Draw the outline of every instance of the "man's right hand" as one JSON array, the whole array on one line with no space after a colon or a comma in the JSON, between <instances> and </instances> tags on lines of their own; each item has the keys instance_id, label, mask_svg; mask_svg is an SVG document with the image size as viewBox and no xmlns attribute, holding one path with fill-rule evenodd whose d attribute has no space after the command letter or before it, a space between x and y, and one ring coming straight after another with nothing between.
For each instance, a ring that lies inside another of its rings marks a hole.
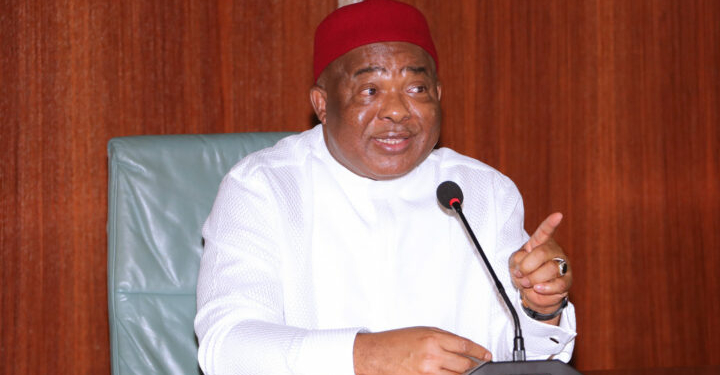
<instances>
[{"instance_id":1,"label":"man's right hand","mask_svg":"<svg viewBox=\"0 0 720 375\"><path fill-rule=\"evenodd\" d=\"M469 340L438 328L424 327L413 327L375 333L361 333L357 334L354 345L354 366L356 375L416 375L421 374L432 375L461 374L478 364L468 357L472 357L485 361L491 360L491 353L483 347Z\"/></svg>"}]
</instances>

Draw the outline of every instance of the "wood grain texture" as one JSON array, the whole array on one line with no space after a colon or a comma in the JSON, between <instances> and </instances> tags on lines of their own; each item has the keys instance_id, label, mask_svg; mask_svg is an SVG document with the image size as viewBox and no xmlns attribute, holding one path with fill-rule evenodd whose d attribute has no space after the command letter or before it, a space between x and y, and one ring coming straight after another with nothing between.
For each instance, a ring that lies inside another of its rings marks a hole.
<instances>
[{"instance_id":1,"label":"wood grain texture","mask_svg":"<svg viewBox=\"0 0 720 375\"><path fill-rule=\"evenodd\" d=\"M0 282L2 286L0 318L0 374L109 374L106 277L107 164L106 145L110 137L143 134L200 133L309 129L312 121L307 91L312 82L311 53L314 26L338 4L334 0L305 2L287 1L68 1L1 1L0 12L0 116L2 129L0 159Z\"/></svg>"},{"instance_id":2,"label":"wood grain texture","mask_svg":"<svg viewBox=\"0 0 720 375\"><path fill-rule=\"evenodd\" d=\"M584 370L704 364L719 365L720 315L720 197L720 2L713 0L589 0L585 1L463 0L408 0L427 14L440 55L444 116L442 144L484 161L512 177L525 197L528 230L532 230L552 210L566 214L557 237L571 255L576 277L572 297L578 311L578 336L574 364ZM2 374L109 374L106 290L106 142L116 135L304 130L313 125L307 90L312 83L311 56L313 27L338 4L335 0L289 1L186 0L173 2L60 0L39 2L0 0L0 284L0 349Z\"/></svg>"},{"instance_id":3,"label":"wood grain texture","mask_svg":"<svg viewBox=\"0 0 720 375\"><path fill-rule=\"evenodd\" d=\"M715 317L720 311L718 268L720 240L720 143L718 109L720 102L720 3L712 1L465 1L458 7L442 6L439 2L415 1L431 18L439 49L444 93L445 124L441 142L499 168L514 180L525 197L527 227L531 232L546 215L557 210L566 214L557 237L572 257L576 277L572 297L578 310L578 337L574 362L581 369L627 368L718 363L720 325Z\"/></svg>"}]
</instances>

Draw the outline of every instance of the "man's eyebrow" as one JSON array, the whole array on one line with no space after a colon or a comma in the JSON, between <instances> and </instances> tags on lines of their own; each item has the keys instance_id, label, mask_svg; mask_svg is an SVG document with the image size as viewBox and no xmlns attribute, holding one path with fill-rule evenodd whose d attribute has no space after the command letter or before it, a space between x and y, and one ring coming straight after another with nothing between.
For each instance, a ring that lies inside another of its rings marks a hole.
<instances>
[{"instance_id":1,"label":"man's eyebrow","mask_svg":"<svg viewBox=\"0 0 720 375\"><path fill-rule=\"evenodd\" d=\"M376 72L386 72L388 71L384 68L379 66L371 66L364 68L360 69L353 73L353 77L356 77L362 74Z\"/></svg>"},{"instance_id":2,"label":"man's eyebrow","mask_svg":"<svg viewBox=\"0 0 720 375\"><path fill-rule=\"evenodd\" d=\"M429 76L429 74L428 69L424 66L407 66L402 69L404 71L410 71L417 74L424 74Z\"/></svg>"},{"instance_id":3,"label":"man's eyebrow","mask_svg":"<svg viewBox=\"0 0 720 375\"><path fill-rule=\"evenodd\" d=\"M353 78L363 74L377 72L382 72L384 73L388 71L384 67L378 66L369 66L358 70L353 73ZM401 69L402 72L409 71L416 74L424 74L429 76L429 69L424 66L406 66Z\"/></svg>"}]
</instances>

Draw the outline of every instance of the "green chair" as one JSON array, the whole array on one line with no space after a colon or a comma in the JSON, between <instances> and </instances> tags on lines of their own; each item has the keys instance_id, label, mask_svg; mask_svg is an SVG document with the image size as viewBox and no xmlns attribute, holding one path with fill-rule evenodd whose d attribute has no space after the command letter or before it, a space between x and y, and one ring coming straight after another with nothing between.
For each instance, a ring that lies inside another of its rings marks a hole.
<instances>
[{"instance_id":1,"label":"green chair","mask_svg":"<svg viewBox=\"0 0 720 375\"><path fill-rule=\"evenodd\" d=\"M245 133L238 134L143 136L114 138L108 142L109 174L108 217L108 290L110 343L112 374L201 374L197 361L197 340L192 326L196 310L196 281L202 247L201 227L211 209L220 181L233 165L247 154L272 145L290 133Z\"/></svg>"}]
</instances>

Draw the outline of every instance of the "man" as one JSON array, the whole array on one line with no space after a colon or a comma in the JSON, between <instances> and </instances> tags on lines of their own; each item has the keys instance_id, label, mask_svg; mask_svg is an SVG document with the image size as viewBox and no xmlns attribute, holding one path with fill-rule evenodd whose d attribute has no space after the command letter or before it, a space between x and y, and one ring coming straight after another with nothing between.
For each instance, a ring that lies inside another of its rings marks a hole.
<instances>
[{"instance_id":1,"label":"man","mask_svg":"<svg viewBox=\"0 0 720 375\"><path fill-rule=\"evenodd\" d=\"M519 310L529 358L570 358L575 334L574 311L565 298L572 281L571 271L561 267L567 257L551 237L562 215L550 215L530 238L524 233L522 200L512 181L488 166L447 149L433 150L440 133L442 88L437 77L437 56L425 19L415 8L390 0L369 0L336 10L317 28L315 50L315 83L309 95L321 125L241 160L224 179L212 212L204 227L205 246L198 282L198 312L195 325L200 344L198 361L207 374L461 374L473 366L471 358L507 360L512 350L513 325L508 312L459 221L435 201L435 188L444 180L455 180L465 191L464 211L501 279L509 286L509 295Z\"/></svg>"}]
</instances>

